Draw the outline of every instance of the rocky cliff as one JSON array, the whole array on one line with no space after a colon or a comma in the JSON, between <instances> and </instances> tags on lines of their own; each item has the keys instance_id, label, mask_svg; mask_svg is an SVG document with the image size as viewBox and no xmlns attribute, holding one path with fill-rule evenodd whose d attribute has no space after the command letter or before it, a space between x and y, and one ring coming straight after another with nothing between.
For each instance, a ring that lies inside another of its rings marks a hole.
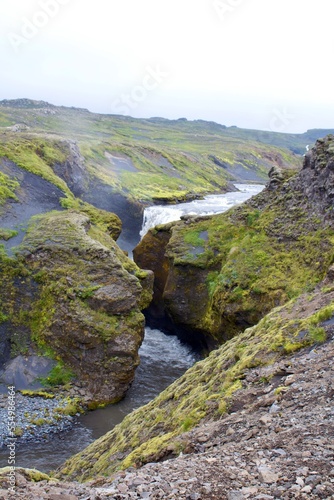
<instances>
[{"instance_id":1,"label":"rocky cliff","mask_svg":"<svg viewBox=\"0 0 334 500\"><path fill-rule=\"evenodd\" d=\"M267 459L257 465L267 465L275 474L281 470L274 457L287 457L283 452L272 452L276 447L285 450L290 457L300 456L308 470L320 469L317 457L323 457L321 449L330 452L330 436L333 419L330 382L331 372L331 354L324 362L325 355L333 350L334 301L333 268L312 292L302 294L285 305L274 309L255 326L247 329L210 354L206 359L197 363L153 401L127 416L118 426L77 455L66 462L56 476L62 479L88 480L101 476L111 476L115 471L133 466L137 468L144 464L173 458L181 453L194 454L194 461L201 461L197 454L203 453L202 458L211 452L224 467L225 454L234 453L234 448L244 455L258 448L259 456ZM313 423L324 417L325 411L328 417L328 427L323 426L321 433L324 440L323 445L312 450L303 441L303 436L312 436L310 443L318 438ZM236 476L233 489L249 486L256 477L254 468L244 482ZM294 476L295 457L281 467L289 469L289 475ZM325 346L317 363L318 346L326 342ZM229 479L224 476L220 487L229 486ZM218 488L219 478L214 476L209 480ZM209 433L212 422L218 422L215 432ZM277 487L281 484L276 476L270 483ZM303 415L302 420L296 419L297 406ZM326 378L326 382L316 383L317 376ZM302 377L309 386L300 385ZM245 470L245 464L239 463L240 469ZM188 483L187 493L192 491ZM259 486L255 479L254 486ZM294 375L299 369L299 375ZM261 456L260 450L265 450Z\"/></svg>"},{"instance_id":2,"label":"rocky cliff","mask_svg":"<svg viewBox=\"0 0 334 500\"><path fill-rule=\"evenodd\" d=\"M305 157L302 170L297 173L276 168L272 169L267 189L243 205L223 214L209 217L188 217L181 221L152 229L143 239L134 251L134 258L138 265L155 271L154 301L146 313L150 321L164 325L166 329L173 329L186 338L198 340L210 347L232 337L247 327L255 324L274 307L284 304L290 299L309 289L322 279L332 261L333 255L333 168L334 136L319 141ZM155 261L154 255L159 255L159 262Z\"/></svg>"}]
</instances>

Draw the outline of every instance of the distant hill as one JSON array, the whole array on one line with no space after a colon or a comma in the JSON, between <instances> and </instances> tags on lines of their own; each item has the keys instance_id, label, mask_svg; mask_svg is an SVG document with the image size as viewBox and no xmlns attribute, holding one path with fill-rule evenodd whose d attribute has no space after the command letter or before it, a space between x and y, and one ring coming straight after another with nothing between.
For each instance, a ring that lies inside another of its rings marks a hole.
<instances>
[{"instance_id":1,"label":"distant hill","mask_svg":"<svg viewBox=\"0 0 334 500\"><path fill-rule=\"evenodd\" d=\"M300 160L296 155L303 155L307 145L324 134L320 131L314 131L311 136L302 134L296 135L240 129L202 120L189 121L184 118L177 120L169 120L162 118L138 119L122 116L91 113L84 109L59 107L46 102L27 99L5 100L0 102L0 132L5 133L8 141L8 132L24 132L30 136L42 133L77 141L89 169L101 179L114 187L117 192L126 192L128 196L146 200L171 200L226 189L228 181L263 181L267 179L267 172L274 165L294 168L300 166ZM121 157L122 163L117 159L112 159L110 155Z\"/></svg>"},{"instance_id":2,"label":"distant hill","mask_svg":"<svg viewBox=\"0 0 334 500\"><path fill-rule=\"evenodd\" d=\"M299 169L307 146L329 131L312 130L302 134L289 134L240 129L202 120L189 121L184 118L170 120L158 117L147 119L137 119L126 116L95 114L83 109L55 106L48 102L25 99L0 101L0 157L9 159L21 168L39 175L59 188L68 196L74 196L99 208L114 212L122 218L124 228L132 231L141 223L142 211L145 205L155 203L173 203L203 196L208 193L223 192L235 189L232 182L266 182L270 168Z\"/></svg>"}]
</instances>

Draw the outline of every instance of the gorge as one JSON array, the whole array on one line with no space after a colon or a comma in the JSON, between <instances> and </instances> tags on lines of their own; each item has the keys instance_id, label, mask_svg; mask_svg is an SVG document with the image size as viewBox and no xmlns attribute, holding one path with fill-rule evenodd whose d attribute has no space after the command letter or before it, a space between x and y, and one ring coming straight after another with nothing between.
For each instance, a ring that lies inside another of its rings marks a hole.
<instances>
[{"instance_id":1,"label":"gorge","mask_svg":"<svg viewBox=\"0 0 334 500\"><path fill-rule=\"evenodd\" d=\"M120 402L101 410L96 410L80 417L75 427L68 432L64 431L57 436L48 436L46 431L44 440L39 436L37 441L32 448L30 443L20 443L17 459L18 466L27 467L33 462L37 469L47 473L56 468L74 453L78 452L119 423L132 410L149 402L176 379L200 357L200 353L193 352L190 348L180 342L176 336L166 336L158 330L151 330L148 326L145 330L145 337L139 353L141 360L133 383L125 398ZM209 196L207 200L200 200L172 206L155 206L145 209L142 230L143 232L149 223L163 223L168 219L174 220L185 213L207 214L207 212L218 213L225 211L236 204L244 201L252 195L261 191L264 186L243 184L235 186L240 190L222 195ZM0 458L5 459L6 451L0 451ZM71 439L71 450L67 444L67 439Z\"/></svg>"},{"instance_id":2,"label":"gorge","mask_svg":"<svg viewBox=\"0 0 334 500\"><path fill-rule=\"evenodd\" d=\"M143 399L145 406L136 408L106 434L75 455L50 476L17 469L18 482L34 496L42 488L77 492L80 499L91 493L137 498L156 486L139 475L153 466L161 478L179 464L186 490L159 485L151 498L227 498L250 498L257 494L289 499L297 484L300 498L330 498L332 494L330 462L333 458L329 443L333 424L330 356L333 336L333 134L319 140L302 159L309 136L294 137L271 133L265 135L200 122L171 122L103 117L80 110L54 107L46 103L23 100L1 103L0 158L0 265L1 275L0 324L1 366L5 368L16 360L41 360L40 371L25 378L25 398L51 398L65 397L69 416L91 409L87 419L106 411L99 408L123 399L134 379L146 322L205 350L207 356L198 362L179 344L183 361L179 378L151 400ZM234 185L240 182L267 182L267 188L246 202L219 214L185 212L148 230L138 242L143 214L153 221L155 211L173 212L175 202L205 203L204 196L227 192L226 198L236 197ZM226 454L240 473L226 477L219 466ZM192 490L187 460L193 463L201 483ZM298 425L291 415L296 411L307 442L297 441ZM6 476L0 473L1 493L6 495ZM308 478L314 471L322 471L320 483ZM214 470L217 459L217 475L225 478L223 494ZM156 346L168 363L170 351ZM124 251L133 249L134 260L129 259ZM250 466L246 465L245 453L251 454ZM88 490L77 482L89 481ZM305 472L294 472L294 463ZM11 381L3 378L4 390ZM30 480L42 481L40 488ZM305 454L297 457L298 446ZM266 448L266 435L272 446ZM161 337L168 342L174 337Z\"/></svg>"}]
</instances>

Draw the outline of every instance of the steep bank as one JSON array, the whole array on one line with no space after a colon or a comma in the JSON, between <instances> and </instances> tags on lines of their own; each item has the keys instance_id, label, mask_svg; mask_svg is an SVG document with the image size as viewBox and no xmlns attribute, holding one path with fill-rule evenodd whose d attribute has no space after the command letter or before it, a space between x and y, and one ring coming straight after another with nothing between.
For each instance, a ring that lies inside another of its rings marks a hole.
<instances>
[{"instance_id":1,"label":"steep bank","mask_svg":"<svg viewBox=\"0 0 334 500\"><path fill-rule=\"evenodd\" d=\"M305 156L303 169L297 173L274 168L270 173L270 179L267 189L241 206L220 215L204 217L185 217L182 221L156 227L149 231L134 251L134 258L138 265L155 272L154 299L146 314L152 323L160 322L169 330L173 329L189 340L199 340L210 347L216 345L255 324L274 307L285 303L290 299L311 288L324 276L333 259L333 210L333 136L329 136L324 140L318 141L315 147Z\"/></svg>"}]
</instances>

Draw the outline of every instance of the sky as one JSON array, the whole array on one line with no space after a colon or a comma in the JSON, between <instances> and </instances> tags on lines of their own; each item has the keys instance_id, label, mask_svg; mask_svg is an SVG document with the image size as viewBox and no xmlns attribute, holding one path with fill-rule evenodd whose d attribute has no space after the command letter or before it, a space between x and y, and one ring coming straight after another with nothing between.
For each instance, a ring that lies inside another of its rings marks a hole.
<instances>
[{"instance_id":1,"label":"sky","mask_svg":"<svg viewBox=\"0 0 334 500\"><path fill-rule=\"evenodd\" d=\"M334 1L328 0L70 0L0 0L0 58L1 66L0 99L28 98L47 101L57 105L81 107L100 113L128 115L143 118L158 116L173 119L181 118L210 120L229 126L286 132L301 133L312 128L334 128L334 95L332 80L334 37Z\"/></svg>"}]
</instances>

